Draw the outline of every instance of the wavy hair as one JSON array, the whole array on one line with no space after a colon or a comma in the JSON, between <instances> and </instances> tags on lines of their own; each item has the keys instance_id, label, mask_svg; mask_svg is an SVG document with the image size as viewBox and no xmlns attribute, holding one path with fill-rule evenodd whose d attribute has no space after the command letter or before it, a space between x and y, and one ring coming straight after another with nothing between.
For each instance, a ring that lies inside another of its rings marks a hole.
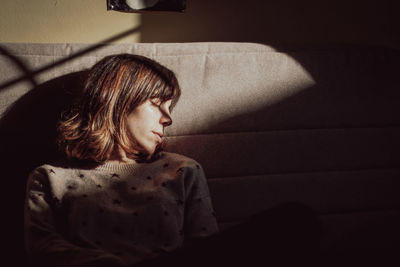
<instances>
[{"instance_id":1,"label":"wavy hair","mask_svg":"<svg viewBox=\"0 0 400 267\"><path fill-rule=\"evenodd\" d=\"M123 54L104 57L90 69L82 92L69 112L64 113L57 127L58 133L57 142L60 150L66 154L67 158L101 163L109 159L117 144L127 153L128 157L135 159L143 159L149 156L137 151L137 145L127 131L126 118L132 110L149 98L158 98L162 101L172 100L171 109L175 106L180 96L180 89L175 73L153 60L139 55Z\"/></svg>"}]
</instances>

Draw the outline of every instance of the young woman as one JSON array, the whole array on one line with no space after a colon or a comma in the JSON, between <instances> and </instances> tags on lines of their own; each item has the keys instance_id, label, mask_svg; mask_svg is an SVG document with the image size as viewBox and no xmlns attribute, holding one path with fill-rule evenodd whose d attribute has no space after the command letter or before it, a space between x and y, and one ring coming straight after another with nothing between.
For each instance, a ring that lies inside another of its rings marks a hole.
<instances>
[{"instance_id":1,"label":"young woman","mask_svg":"<svg viewBox=\"0 0 400 267\"><path fill-rule=\"evenodd\" d=\"M43 165L34 170L28 179L25 215L25 242L30 261L40 266L159 266L163 264L173 264L177 266L201 266L213 264L247 264L260 261L266 262L278 253L306 252L315 244L318 225L310 211L301 206L291 205L267 211L239 227L217 234L218 228L205 176L199 163L184 156L162 151L164 130L172 123L171 112L181 95L177 79L171 71L152 60L141 56L123 54L105 57L90 69L83 91L76 104L59 124L59 145L68 160L61 163Z\"/></svg>"},{"instance_id":2,"label":"young woman","mask_svg":"<svg viewBox=\"0 0 400 267\"><path fill-rule=\"evenodd\" d=\"M164 129L173 123L170 113L180 96L180 88L174 73L149 58L133 55L123 54L106 57L93 66L89 72L82 94L69 114L59 125L59 143L69 160L61 164L44 165L34 170L28 179L25 218L26 247L32 261L39 265L64 266L116 266L136 263L176 249L186 240L209 236L218 231L217 225L205 177L201 166L195 161L181 155L161 151Z\"/></svg>"}]
</instances>

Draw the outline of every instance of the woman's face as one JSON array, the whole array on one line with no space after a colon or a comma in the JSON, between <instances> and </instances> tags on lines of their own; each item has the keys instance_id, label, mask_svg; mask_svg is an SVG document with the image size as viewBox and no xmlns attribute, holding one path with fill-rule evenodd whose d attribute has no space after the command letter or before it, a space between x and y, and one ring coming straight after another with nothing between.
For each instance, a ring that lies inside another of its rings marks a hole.
<instances>
[{"instance_id":1,"label":"woman's face","mask_svg":"<svg viewBox=\"0 0 400 267\"><path fill-rule=\"evenodd\" d=\"M152 155L156 149L157 145L161 143L164 133L164 128L172 124L172 121L170 112L170 108L172 100L168 100L163 102L157 98L147 100L135 108L127 117L127 127L128 132L133 138L139 146L138 150Z\"/></svg>"}]
</instances>

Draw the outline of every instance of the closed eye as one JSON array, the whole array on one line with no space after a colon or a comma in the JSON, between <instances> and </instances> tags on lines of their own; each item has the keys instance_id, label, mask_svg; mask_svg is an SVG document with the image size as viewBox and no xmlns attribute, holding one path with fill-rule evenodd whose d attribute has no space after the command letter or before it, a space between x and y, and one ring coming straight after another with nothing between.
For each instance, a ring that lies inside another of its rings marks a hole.
<instances>
[{"instance_id":1,"label":"closed eye","mask_svg":"<svg viewBox=\"0 0 400 267\"><path fill-rule=\"evenodd\" d=\"M161 107L162 103L161 99L155 98L156 99L152 99L150 100L151 104L157 107Z\"/></svg>"}]
</instances>

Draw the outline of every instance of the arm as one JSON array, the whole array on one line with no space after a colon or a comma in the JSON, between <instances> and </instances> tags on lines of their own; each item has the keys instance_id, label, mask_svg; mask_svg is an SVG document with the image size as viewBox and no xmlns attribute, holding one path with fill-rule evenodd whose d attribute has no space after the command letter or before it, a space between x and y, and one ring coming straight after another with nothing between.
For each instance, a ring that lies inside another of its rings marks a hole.
<instances>
[{"instance_id":1,"label":"arm","mask_svg":"<svg viewBox=\"0 0 400 267\"><path fill-rule=\"evenodd\" d=\"M37 169L31 173L28 179L25 206L25 231L25 244L27 252L32 262L40 266L73 267L71 266L91 267L125 266L119 258L113 255L95 247L86 248L75 245L67 241L57 229L54 216L54 206L56 202L52 196L49 178L46 173Z\"/></svg>"}]
</instances>

